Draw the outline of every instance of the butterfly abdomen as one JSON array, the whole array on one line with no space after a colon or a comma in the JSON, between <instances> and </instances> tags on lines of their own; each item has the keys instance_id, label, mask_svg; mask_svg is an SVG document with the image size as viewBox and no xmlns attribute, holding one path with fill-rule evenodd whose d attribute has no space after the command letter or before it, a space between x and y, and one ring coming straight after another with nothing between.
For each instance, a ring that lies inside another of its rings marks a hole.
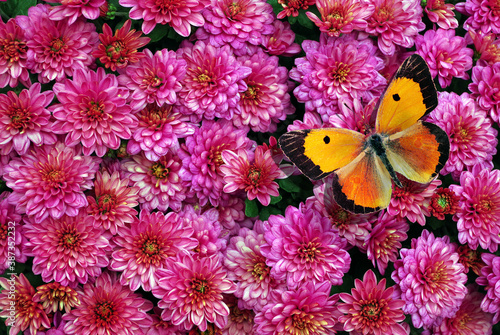
<instances>
[{"instance_id":1,"label":"butterfly abdomen","mask_svg":"<svg viewBox=\"0 0 500 335\"><path fill-rule=\"evenodd\" d=\"M397 176L395 171L393 167L389 161L387 156L386 149L382 135L376 133L372 135L367 139L367 146L379 157L386 168L395 184L399 187L403 187Z\"/></svg>"}]
</instances>

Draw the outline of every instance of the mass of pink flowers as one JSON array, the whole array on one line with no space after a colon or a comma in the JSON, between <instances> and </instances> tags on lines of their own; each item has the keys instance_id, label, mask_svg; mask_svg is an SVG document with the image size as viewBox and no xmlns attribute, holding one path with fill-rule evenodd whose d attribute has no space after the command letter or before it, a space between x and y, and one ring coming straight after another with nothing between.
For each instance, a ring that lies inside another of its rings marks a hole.
<instances>
[{"instance_id":1,"label":"mass of pink flowers","mask_svg":"<svg viewBox=\"0 0 500 335\"><path fill-rule=\"evenodd\" d=\"M488 0L41 0L0 0L0 322L0 334L19 335L319 335L340 334L367 335L488 335L500 333L500 161L497 151L500 125L500 4ZM437 177L424 185L399 176L387 207L373 213L354 214L337 204L331 177L310 181L284 154L276 140L287 131L321 128L344 128L368 134L374 131L378 104L397 68L413 53L425 59L437 91L438 105L422 119L441 127L450 140L449 156Z\"/></svg>"}]
</instances>

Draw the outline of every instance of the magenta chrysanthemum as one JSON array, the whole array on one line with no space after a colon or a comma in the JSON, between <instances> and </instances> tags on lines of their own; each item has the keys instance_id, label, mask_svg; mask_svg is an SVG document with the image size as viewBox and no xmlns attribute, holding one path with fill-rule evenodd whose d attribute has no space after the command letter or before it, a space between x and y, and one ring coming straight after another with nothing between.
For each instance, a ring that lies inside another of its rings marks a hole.
<instances>
[{"instance_id":1,"label":"magenta chrysanthemum","mask_svg":"<svg viewBox=\"0 0 500 335\"><path fill-rule=\"evenodd\" d=\"M24 30L27 41L28 51L27 67L34 73L38 73L38 79L40 83L47 83L53 80L60 81L67 77L71 77L76 69L85 69L95 61L91 51L96 50L99 40L95 25L84 20L78 20L71 24L65 19L58 21L54 21L49 18L49 5L38 5L28 9L28 16L17 16L16 21L20 27Z\"/></svg>"},{"instance_id":2,"label":"magenta chrysanthemum","mask_svg":"<svg viewBox=\"0 0 500 335\"><path fill-rule=\"evenodd\" d=\"M113 271L121 271L120 280L121 285L129 285L131 290L135 291L140 287L149 292L157 286L159 278L155 271L164 267L168 259L175 257L180 250L190 251L199 244L193 237L193 228L187 225L178 214L171 212L165 215L159 212L149 214L149 212L142 210L138 219L134 220L129 227L122 228L112 240L116 246L113 252L110 267Z\"/></svg>"},{"instance_id":3,"label":"magenta chrysanthemum","mask_svg":"<svg viewBox=\"0 0 500 335\"><path fill-rule=\"evenodd\" d=\"M460 176L460 185L450 184L450 189L460 197L457 214L452 218L457 221L458 237L460 243L469 245L472 249L476 249L480 246L493 252L497 251L500 241L500 170L484 168L484 169L477 165L472 168L472 171L464 171Z\"/></svg>"},{"instance_id":4,"label":"magenta chrysanthemum","mask_svg":"<svg viewBox=\"0 0 500 335\"><path fill-rule=\"evenodd\" d=\"M7 86L16 87L19 80L28 87L30 82L27 66L27 42L25 38L24 32L14 19L9 19L6 24L0 19L0 88L3 88Z\"/></svg>"},{"instance_id":5,"label":"magenta chrysanthemum","mask_svg":"<svg viewBox=\"0 0 500 335\"><path fill-rule=\"evenodd\" d=\"M146 312L153 307L152 303L139 295L131 291L127 286L122 286L118 281L117 274L105 272L96 279L94 283L84 284L83 289L77 288L80 304L69 312L63 315L63 320L67 322L64 328L64 333L69 335L92 334L103 334L132 335L141 334L147 330L152 324L152 319Z\"/></svg>"},{"instance_id":6,"label":"magenta chrysanthemum","mask_svg":"<svg viewBox=\"0 0 500 335\"><path fill-rule=\"evenodd\" d=\"M378 46L381 52L386 55L391 55L395 53L397 45L407 48L413 47L415 37L419 34L417 33L425 29L425 25L422 21L422 8L420 2L409 0L404 1L394 0L369 0L370 3L374 5L375 9L373 13L368 19L368 25L365 30L368 34L373 35L378 37Z\"/></svg>"},{"instance_id":7,"label":"magenta chrysanthemum","mask_svg":"<svg viewBox=\"0 0 500 335\"><path fill-rule=\"evenodd\" d=\"M190 181L191 189L196 195L201 206L203 206L209 202L214 206L218 206L224 186L223 175L219 168L223 163L221 155L224 150L238 151L240 149L249 150L253 143L247 136L248 129L243 128L239 129L235 128L230 121L222 119L217 121L204 121L201 126L192 136L187 137L185 142L178 154L182 161L183 166L182 177Z\"/></svg>"},{"instance_id":8,"label":"magenta chrysanthemum","mask_svg":"<svg viewBox=\"0 0 500 335\"><path fill-rule=\"evenodd\" d=\"M51 130L58 134L67 134L65 144L71 147L81 142L84 155L90 155L95 152L100 157L104 156L108 149L118 149L120 145L120 139L130 139L132 130L137 124L137 117L131 114L131 108L127 103L128 91L125 87L120 87L116 76L112 74L106 74L103 68L99 68L97 71L75 70L72 80L67 80L62 83L56 83L53 89L60 103L51 107L55 120Z\"/></svg>"},{"instance_id":9,"label":"magenta chrysanthemum","mask_svg":"<svg viewBox=\"0 0 500 335\"><path fill-rule=\"evenodd\" d=\"M477 284L482 285L486 291L486 295L481 302L480 306L483 311L494 314L492 322L495 324L500 320L500 292L499 288L500 278L500 257L487 253L482 253L481 257L486 266L482 267L480 276L476 280Z\"/></svg>"},{"instance_id":10,"label":"magenta chrysanthemum","mask_svg":"<svg viewBox=\"0 0 500 335\"><path fill-rule=\"evenodd\" d=\"M132 93L129 98L131 107L133 111L138 111L146 107L147 104L155 103L161 107L164 103L174 105L177 101L177 94L181 90L182 86L180 81L184 78L186 71L186 62L182 59L177 59L176 52L165 49L159 50L154 54L148 49L144 49L143 52L145 56L141 58L139 62L131 64L121 71L121 75L118 78L120 84L127 87Z\"/></svg>"},{"instance_id":11,"label":"magenta chrysanthemum","mask_svg":"<svg viewBox=\"0 0 500 335\"><path fill-rule=\"evenodd\" d=\"M447 3L443 0L427 0L424 10L428 17L430 21L437 24L440 28L445 29L454 29L458 27L458 21L453 10L455 9L455 4Z\"/></svg>"},{"instance_id":12,"label":"magenta chrysanthemum","mask_svg":"<svg viewBox=\"0 0 500 335\"><path fill-rule=\"evenodd\" d=\"M277 334L284 335L307 334L335 334L335 327L341 314L335 305L338 300L338 295L330 296L330 290L331 286L329 282L324 282L315 284L311 282L307 282L293 290L286 291L280 290L272 290L270 302L254 318L256 324L254 328L259 335L272 335Z\"/></svg>"},{"instance_id":13,"label":"magenta chrysanthemum","mask_svg":"<svg viewBox=\"0 0 500 335\"><path fill-rule=\"evenodd\" d=\"M445 88L450 85L453 78L470 79L467 71L472 68L472 62L473 50L467 47L466 39L460 36L455 36L455 30L451 29L443 29L439 28L436 30L427 30L424 35L418 35L415 40L416 53L422 56L426 61L429 67L432 77L437 77L441 87Z\"/></svg>"},{"instance_id":14,"label":"magenta chrysanthemum","mask_svg":"<svg viewBox=\"0 0 500 335\"><path fill-rule=\"evenodd\" d=\"M56 21L68 18L68 21L70 24L74 22L81 16L82 16L89 20L94 20L98 18L100 14L100 7L106 4L106 0L45 0L46 2L51 3L58 3L62 5L52 7L50 14L50 19Z\"/></svg>"},{"instance_id":15,"label":"magenta chrysanthemum","mask_svg":"<svg viewBox=\"0 0 500 335\"><path fill-rule=\"evenodd\" d=\"M477 65L472 69L472 83L470 83L468 87L471 92L471 98L476 99L480 107L488 112L493 121L500 122L500 61L492 65L483 66Z\"/></svg>"},{"instance_id":16,"label":"magenta chrysanthemum","mask_svg":"<svg viewBox=\"0 0 500 335\"><path fill-rule=\"evenodd\" d=\"M188 45L178 51L180 55L187 63L186 75L182 81L182 88L179 93L180 101L188 109L190 114L194 113L198 119L205 118L205 119L224 118L230 120L233 116L233 111L240 99L240 93L246 90L247 86L242 79L248 76L252 71L248 66L243 66L237 61L228 45L217 48L202 41L197 41L195 45Z\"/></svg>"},{"instance_id":17,"label":"magenta chrysanthemum","mask_svg":"<svg viewBox=\"0 0 500 335\"><path fill-rule=\"evenodd\" d=\"M496 1L486 0L467 0L467 1L456 4L456 10L461 13L470 16L464 23L464 28L467 30L471 29L480 30L484 33L488 33L491 32L495 34L500 34L500 8Z\"/></svg>"},{"instance_id":18,"label":"magenta chrysanthemum","mask_svg":"<svg viewBox=\"0 0 500 335\"><path fill-rule=\"evenodd\" d=\"M15 210L15 206L9 204L7 198L10 193L6 191L0 194L0 274L3 274L5 270L9 269L9 272L14 272L16 263L24 263L27 259L26 251L24 247L27 241L24 232L24 226L21 221L21 216Z\"/></svg>"},{"instance_id":19,"label":"magenta chrysanthemum","mask_svg":"<svg viewBox=\"0 0 500 335\"><path fill-rule=\"evenodd\" d=\"M79 208L89 205L82 191L93 188L92 181L97 170L100 159L88 156L81 156L81 147L66 147L61 141L52 146L42 146L31 151L19 158L13 158L4 169L4 179L13 192L9 198L10 202L16 205L16 210L20 213L24 213L35 216L35 222L41 222L49 216L56 219L60 218L64 214L71 216L77 216Z\"/></svg>"},{"instance_id":20,"label":"magenta chrysanthemum","mask_svg":"<svg viewBox=\"0 0 500 335\"><path fill-rule=\"evenodd\" d=\"M299 44L295 43L295 34L291 28L290 23L278 20L273 21L274 31L272 35L262 35L262 46L267 53L271 55L279 55L289 57L293 56L300 53L301 49Z\"/></svg>"},{"instance_id":21,"label":"magenta chrysanthemum","mask_svg":"<svg viewBox=\"0 0 500 335\"><path fill-rule=\"evenodd\" d=\"M411 315L413 325L418 328L422 327L429 328L440 323L443 318L452 317L457 311L467 292L465 285L467 278L463 266L459 261L459 256L454 245L450 243L448 236L442 237L436 237L425 229L419 238L412 240L410 249L404 248L400 251L401 258L394 263L395 270L390 277L398 284L397 296L405 301L404 312Z\"/></svg>"},{"instance_id":22,"label":"magenta chrysanthemum","mask_svg":"<svg viewBox=\"0 0 500 335\"><path fill-rule=\"evenodd\" d=\"M278 280L285 280L289 288L295 288L307 282L321 283L328 282L332 285L341 285L344 274L348 271L351 261L350 255L345 250L346 242L339 237L337 233L333 232L329 219L321 217L313 211L302 212L293 206L289 206L285 212L285 216L271 214L265 227L265 234L266 243L261 246L261 252L267 258L266 264L271 267L271 275Z\"/></svg>"},{"instance_id":23,"label":"magenta chrysanthemum","mask_svg":"<svg viewBox=\"0 0 500 335\"><path fill-rule=\"evenodd\" d=\"M205 22L201 11L210 4L210 0L185 0L181 1L169 0L119 0L120 5L126 7L132 7L129 13L130 18L136 20L144 20L142 26L142 30L145 34L149 34L154 29L157 24L165 25L167 24L173 28L179 35L186 37L190 35L191 31L191 25L198 27L203 26Z\"/></svg>"},{"instance_id":24,"label":"magenta chrysanthemum","mask_svg":"<svg viewBox=\"0 0 500 335\"><path fill-rule=\"evenodd\" d=\"M435 110L430 113L427 121L435 124L442 128L448 135L450 142L450 151L448 161L440 172L440 174L445 175L451 173L455 174L471 168L477 164L483 164L491 161L496 152L497 141L497 129L493 128L491 119L487 117L486 112L478 106L476 102L466 93L459 96L456 93L438 92L439 103Z\"/></svg>"},{"instance_id":25,"label":"magenta chrysanthemum","mask_svg":"<svg viewBox=\"0 0 500 335\"><path fill-rule=\"evenodd\" d=\"M29 220L25 226L25 234L28 239L27 246L31 255L33 255L33 273L40 274L45 282L56 281L66 286L75 286L79 283L83 284L101 274L101 269L110 264L107 255L112 249L107 238L103 236L103 229L93 227L92 219L81 210L78 215L74 217L64 216L58 219L48 218L40 223L33 222Z\"/></svg>"},{"instance_id":26,"label":"magenta chrysanthemum","mask_svg":"<svg viewBox=\"0 0 500 335\"><path fill-rule=\"evenodd\" d=\"M40 146L43 144L54 144L56 141L56 136L50 131L51 123L50 118L51 114L46 107L51 103L54 95L52 91L47 91L41 92L41 87L39 83L35 83L28 90L24 89L17 95L12 91L8 91L7 94L0 94L0 152L4 155L9 154L13 149L20 155L24 155L32 143L36 146Z\"/></svg>"},{"instance_id":27,"label":"magenta chrysanthemum","mask_svg":"<svg viewBox=\"0 0 500 335\"><path fill-rule=\"evenodd\" d=\"M253 310L249 309L243 309L238 307L239 301L234 295L226 295L225 301L230 311L227 324L222 330L222 335L255 335L254 328L254 318L255 314Z\"/></svg>"},{"instance_id":28,"label":"magenta chrysanthemum","mask_svg":"<svg viewBox=\"0 0 500 335\"><path fill-rule=\"evenodd\" d=\"M226 325L229 312L229 308L223 301L223 294L233 293L236 289L236 285L226 278L226 273L220 263L217 255L209 257L195 258L190 254L182 252L174 259L169 260L164 268L157 271L159 279L158 286L151 290L155 297L161 299L157 306L164 309L161 316L165 320L170 321L175 325L181 325L188 330L196 325L202 332L207 330L207 323L209 322L220 328Z\"/></svg>"},{"instance_id":29,"label":"magenta chrysanthemum","mask_svg":"<svg viewBox=\"0 0 500 335\"><path fill-rule=\"evenodd\" d=\"M239 232L237 236L231 238L230 244L225 252L224 264L228 271L228 278L234 281L237 285L237 289L234 295L241 299L242 306L256 312L261 311L264 306L269 302L271 292L276 289L285 289L284 282L276 281L270 274L271 268L266 263L266 259L261 252L261 247L265 242L264 235L243 227Z\"/></svg>"},{"instance_id":30,"label":"magenta chrysanthemum","mask_svg":"<svg viewBox=\"0 0 500 335\"><path fill-rule=\"evenodd\" d=\"M339 317L339 322L343 324L343 330L348 332L353 335L369 334L378 335L386 334L401 335L405 335L409 334L409 328L405 328L401 324L405 317L404 313L401 309L405 303L403 300L393 298L392 295L394 290L393 286L386 288L386 279L384 278L379 282L371 269L363 275L363 281L356 279L354 283L355 287L351 290L351 294L345 293L340 293L339 296L343 302L338 305L339 311L345 314Z\"/></svg>"}]
</instances>

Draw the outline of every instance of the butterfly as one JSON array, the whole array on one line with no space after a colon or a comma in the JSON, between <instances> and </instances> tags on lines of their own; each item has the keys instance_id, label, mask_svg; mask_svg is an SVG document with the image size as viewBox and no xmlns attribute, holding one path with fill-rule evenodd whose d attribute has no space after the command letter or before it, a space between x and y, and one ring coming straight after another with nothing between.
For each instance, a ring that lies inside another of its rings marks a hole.
<instances>
[{"instance_id":1,"label":"butterfly","mask_svg":"<svg viewBox=\"0 0 500 335\"><path fill-rule=\"evenodd\" d=\"M436 125L419 119L431 112L438 104L437 93L427 64L421 56L414 54L406 59L396 72L379 101L376 117L374 132L366 135L353 130L341 128L331 128L298 130L285 133L278 140L280 147L291 162L295 164L302 173L311 179L317 180L333 174L332 186L335 201L343 208L354 213L366 213L378 211L388 206L392 193L392 182L399 187L403 187L398 174L412 181L425 184L433 180L448 160L450 144L446 132Z\"/></svg>"}]
</instances>

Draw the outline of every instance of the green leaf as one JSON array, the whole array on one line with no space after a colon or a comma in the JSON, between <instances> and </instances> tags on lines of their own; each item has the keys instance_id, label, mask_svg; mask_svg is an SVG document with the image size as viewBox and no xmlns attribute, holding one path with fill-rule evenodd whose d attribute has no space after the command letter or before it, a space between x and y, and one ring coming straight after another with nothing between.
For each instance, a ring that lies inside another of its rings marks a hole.
<instances>
[{"instance_id":1,"label":"green leaf","mask_svg":"<svg viewBox=\"0 0 500 335\"><path fill-rule=\"evenodd\" d=\"M156 25L152 32L145 36L151 38L151 42L156 42L162 39L167 36L170 32L171 28L169 26L165 25Z\"/></svg>"},{"instance_id":2,"label":"green leaf","mask_svg":"<svg viewBox=\"0 0 500 335\"><path fill-rule=\"evenodd\" d=\"M270 205L275 204L281 201L282 200L282 196L280 195L276 197L272 196L271 195L271 199L270 204L272 204Z\"/></svg>"},{"instance_id":3,"label":"green leaf","mask_svg":"<svg viewBox=\"0 0 500 335\"><path fill-rule=\"evenodd\" d=\"M246 216L251 218L256 217L260 214L259 213L257 202L254 198L254 200L245 199L245 214Z\"/></svg>"},{"instance_id":4,"label":"green leaf","mask_svg":"<svg viewBox=\"0 0 500 335\"><path fill-rule=\"evenodd\" d=\"M36 0L11 0L0 3L0 9L2 17L7 22L6 18L12 18L18 15L27 15L30 7L36 6L37 2Z\"/></svg>"},{"instance_id":5,"label":"green leaf","mask_svg":"<svg viewBox=\"0 0 500 335\"><path fill-rule=\"evenodd\" d=\"M272 215L277 215L282 214L282 211L279 209L275 207L267 207L263 208L259 215L259 219L263 221L269 220L268 219L271 214Z\"/></svg>"},{"instance_id":6,"label":"green leaf","mask_svg":"<svg viewBox=\"0 0 500 335\"><path fill-rule=\"evenodd\" d=\"M278 180L278 183L280 187L281 188L287 192L292 193L296 193L300 192L300 187L289 178L284 179Z\"/></svg>"},{"instance_id":7,"label":"green leaf","mask_svg":"<svg viewBox=\"0 0 500 335\"><path fill-rule=\"evenodd\" d=\"M298 21L300 25L309 29L313 29L315 26L314 24L308 17L305 13L300 13L298 17Z\"/></svg>"}]
</instances>

